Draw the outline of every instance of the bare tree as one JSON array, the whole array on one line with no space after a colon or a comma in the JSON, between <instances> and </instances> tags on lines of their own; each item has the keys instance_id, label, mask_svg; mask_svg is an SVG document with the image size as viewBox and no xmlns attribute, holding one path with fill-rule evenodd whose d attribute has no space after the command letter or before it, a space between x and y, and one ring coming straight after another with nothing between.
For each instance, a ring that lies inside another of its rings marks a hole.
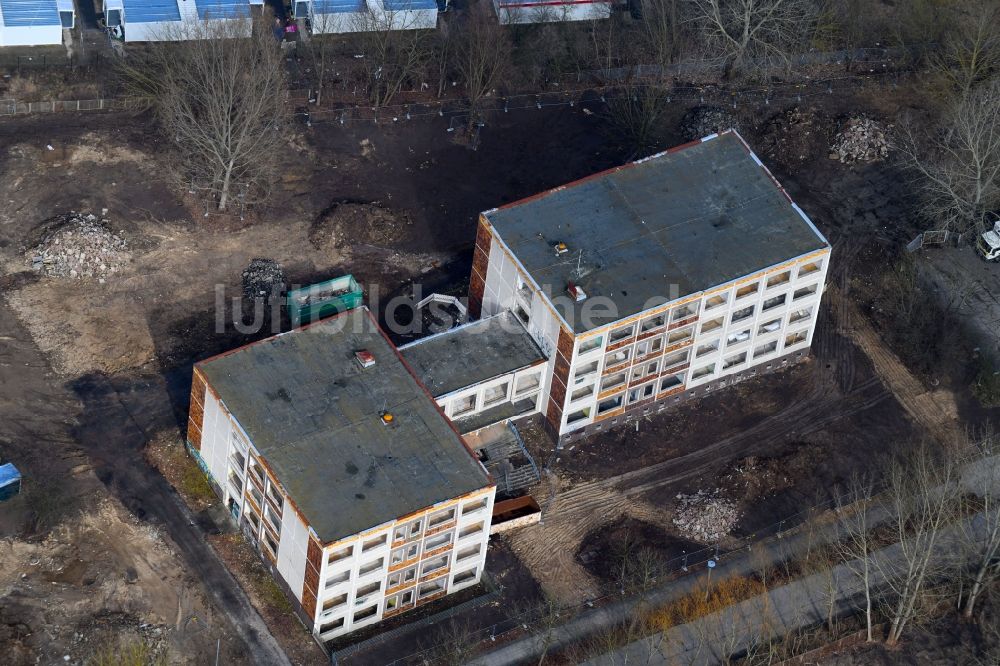
<instances>
[{"instance_id":1,"label":"bare tree","mask_svg":"<svg viewBox=\"0 0 1000 666\"><path fill-rule=\"evenodd\" d=\"M649 63L659 68L659 78L663 80L668 67L679 54L681 45L681 23L680 4L682 0L644 0L641 5L642 19L640 23L639 57L641 64Z\"/></svg>"},{"instance_id":2,"label":"bare tree","mask_svg":"<svg viewBox=\"0 0 1000 666\"><path fill-rule=\"evenodd\" d=\"M248 204L263 199L276 166L284 136L286 82L284 59L271 34L266 18L256 20L238 19L192 22L167 29L143 50L130 55L120 67L129 86L152 100L161 129L171 140L179 155L170 163L177 181L203 192L215 201L219 211L226 211L235 192Z\"/></svg>"},{"instance_id":3,"label":"bare tree","mask_svg":"<svg viewBox=\"0 0 1000 666\"><path fill-rule=\"evenodd\" d=\"M432 35L423 24L423 15L418 12L384 10L372 4L354 20L352 27L359 35L364 57L361 61L370 101L375 108L387 106L407 83L415 84L418 76L424 73L432 53Z\"/></svg>"},{"instance_id":4,"label":"bare tree","mask_svg":"<svg viewBox=\"0 0 1000 666\"><path fill-rule=\"evenodd\" d=\"M939 537L953 515L959 490L956 466L949 455L935 456L925 443L908 453L908 460L892 462L887 472L888 481L887 500L892 517L892 526L898 545L898 556L889 556L876 559L876 564L885 581L890 593L887 603L890 626L887 641L887 645L895 645L909 623L917 617L928 585L946 574L946 566L939 550Z\"/></svg>"},{"instance_id":5,"label":"bare tree","mask_svg":"<svg viewBox=\"0 0 1000 666\"><path fill-rule=\"evenodd\" d=\"M932 52L929 63L950 82L950 87L966 98L975 86L995 73L1000 63L1000 4L993 0L967 0L956 6L954 20L944 38L939 50Z\"/></svg>"},{"instance_id":6,"label":"bare tree","mask_svg":"<svg viewBox=\"0 0 1000 666\"><path fill-rule=\"evenodd\" d=\"M315 102L317 106L321 106L326 84L335 51L336 42L335 35L330 34L338 31L342 20L339 14L333 12L329 0L320 0L313 3L314 10L310 16L311 34L305 45L306 54L311 62L315 77Z\"/></svg>"},{"instance_id":7,"label":"bare tree","mask_svg":"<svg viewBox=\"0 0 1000 666\"><path fill-rule=\"evenodd\" d=\"M996 78L975 89L969 96L954 103L932 132L921 132L908 125L904 126L898 145L906 163L917 175L924 202L922 214L934 227L961 232L971 229L985 231L987 213L1000 205L1000 78Z\"/></svg>"},{"instance_id":8,"label":"bare tree","mask_svg":"<svg viewBox=\"0 0 1000 666\"><path fill-rule=\"evenodd\" d=\"M511 48L506 29L500 25L492 10L491 4L485 0L479 0L467 10L465 20L459 27L460 35L455 55L455 65L464 85L467 98L474 114L478 108L481 101L499 82L510 60Z\"/></svg>"},{"instance_id":9,"label":"bare tree","mask_svg":"<svg viewBox=\"0 0 1000 666\"><path fill-rule=\"evenodd\" d=\"M850 506L842 506L838 497L837 511L840 516L840 525L845 538L837 545L842 563L861 581L864 597L864 612L866 631L866 640L870 643L873 639L873 585L874 565L872 559L874 540L872 533L871 510L873 505L874 483L870 477L856 475L851 478L847 496L852 500Z\"/></svg>"},{"instance_id":10,"label":"bare tree","mask_svg":"<svg viewBox=\"0 0 1000 666\"><path fill-rule=\"evenodd\" d=\"M666 107L668 92L658 85L633 84L626 84L620 89L609 94L605 116L615 133L636 153L651 149L657 145L659 122Z\"/></svg>"},{"instance_id":11,"label":"bare tree","mask_svg":"<svg viewBox=\"0 0 1000 666\"><path fill-rule=\"evenodd\" d=\"M970 565L962 585L963 590L969 588L962 601L962 615L966 618L971 618L980 595L985 587L1000 576L1000 491L997 486L1000 475L1000 461L992 456L984 459L969 470L974 478L972 482L975 497L965 498L970 513L976 514L974 520L962 522L963 529L961 534L963 555L968 558Z\"/></svg>"},{"instance_id":12,"label":"bare tree","mask_svg":"<svg viewBox=\"0 0 1000 666\"><path fill-rule=\"evenodd\" d=\"M805 42L818 11L814 0L686 0L691 22L695 25L716 57L721 60L726 76L738 76L753 70L767 70L779 65L790 67L792 58L804 49Z\"/></svg>"}]
</instances>

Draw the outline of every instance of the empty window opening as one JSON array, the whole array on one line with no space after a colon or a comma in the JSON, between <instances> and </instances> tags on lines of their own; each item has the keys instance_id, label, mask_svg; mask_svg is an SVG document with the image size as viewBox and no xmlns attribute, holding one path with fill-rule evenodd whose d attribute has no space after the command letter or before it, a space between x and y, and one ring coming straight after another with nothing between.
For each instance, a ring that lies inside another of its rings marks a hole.
<instances>
[{"instance_id":1,"label":"empty window opening","mask_svg":"<svg viewBox=\"0 0 1000 666\"><path fill-rule=\"evenodd\" d=\"M344 626L345 618L342 617L335 619L321 625L319 631L321 634L341 628Z\"/></svg>"},{"instance_id":2,"label":"empty window opening","mask_svg":"<svg viewBox=\"0 0 1000 666\"><path fill-rule=\"evenodd\" d=\"M662 378L660 385L660 392L681 386L684 382L685 372L679 373Z\"/></svg>"},{"instance_id":3,"label":"empty window opening","mask_svg":"<svg viewBox=\"0 0 1000 666\"><path fill-rule=\"evenodd\" d=\"M666 322L666 313L662 313L646 319L641 323L641 331L645 333L664 326Z\"/></svg>"},{"instance_id":4,"label":"empty window opening","mask_svg":"<svg viewBox=\"0 0 1000 666\"><path fill-rule=\"evenodd\" d=\"M696 302L686 304L682 305L673 310L672 317L672 321L675 322L695 316L698 311L698 303Z\"/></svg>"},{"instance_id":5,"label":"empty window opening","mask_svg":"<svg viewBox=\"0 0 1000 666\"><path fill-rule=\"evenodd\" d=\"M740 299L757 293L759 285L759 283L756 282L740 287L736 290L736 299Z\"/></svg>"},{"instance_id":6,"label":"empty window opening","mask_svg":"<svg viewBox=\"0 0 1000 666\"><path fill-rule=\"evenodd\" d=\"M799 289L795 291L793 296L793 300L796 300L813 295L817 292L818 284L814 284L809 286Z\"/></svg>"},{"instance_id":7,"label":"empty window opening","mask_svg":"<svg viewBox=\"0 0 1000 666\"><path fill-rule=\"evenodd\" d=\"M780 294L780 295L767 299L763 302L762 307L762 311L767 311L774 308L782 305L786 302L787 294Z\"/></svg>"},{"instance_id":8,"label":"empty window opening","mask_svg":"<svg viewBox=\"0 0 1000 666\"><path fill-rule=\"evenodd\" d=\"M663 365L664 369L667 369L677 365L687 363L690 355L690 349L687 349L666 355L663 359Z\"/></svg>"},{"instance_id":9,"label":"empty window opening","mask_svg":"<svg viewBox=\"0 0 1000 666\"><path fill-rule=\"evenodd\" d=\"M356 600L360 600L365 597L373 593L378 592L381 588L381 581L377 581L368 585L358 588L356 595Z\"/></svg>"},{"instance_id":10,"label":"empty window opening","mask_svg":"<svg viewBox=\"0 0 1000 666\"><path fill-rule=\"evenodd\" d=\"M356 612L353 617L353 622L356 623L371 618L377 614L377 609L378 607L377 604Z\"/></svg>"},{"instance_id":11,"label":"empty window opening","mask_svg":"<svg viewBox=\"0 0 1000 666\"><path fill-rule=\"evenodd\" d=\"M376 560L362 566L359 570L359 575L365 575L372 572L383 568L384 564L384 558L381 557Z\"/></svg>"},{"instance_id":12,"label":"empty window opening","mask_svg":"<svg viewBox=\"0 0 1000 666\"><path fill-rule=\"evenodd\" d=\"M633 336L635 327L632 325L631 325L612 330L609 336L609 344L620 342Z\"/></svg>"},{"instance_id":13,"label":"empty window opening","mask_svg":"<svg viewBox=\"0 0 1000 666\"><path fill-rule=\"evenodd\" d=\"M773 352L777 349L778 341L774 341L758 346L754 351L753 356L755 359L769 354Z\"/></svg>"},{"instance_id":14,"label":"empty window opening","mask_svg":"<svg viewBox=\"0 0 1000 666\"><path fill-rule=\"evenodd\" d=\"M425 542L424 549L425 553L442 547L450 544L454 533L449 531L445 533L431 537L428 537Z\"/></svg>"},{"instance_id":15,"label":"empty window opening","mask_svg":"<svg viewBox=\"0 0 1000 666\"><path fill-rule=\"evenodd\" d=\"M627 347L612 352L606 355L605 360L605 367L611 367L628 361L631 357L632 347Z\"/></svg>"},{"instance_id":16,"label":"empty window opening","mask_svg":"<svg viewBox=\"0 0 1000 666\"><path fill-rule=\"evenodd\" d=\"M696 380L712 374L715 372L715 364L713 363L701 367L695 370L692 375L692 379Z\"/></svg>"},{"instance_id":17,"label":"empty window opening","mask_svg":"<svg viewBox=\"0 0 1000 666\"><path fill-rule=\"evenodd\" d=\"M625 383L627 374L626 372L622 371L605 377L602 381L601 386L601 392L612 389Z\"/></svg>"},{"instance_id":18,"label":"empty window opening","mask_svg":"<svg viewBox=\"0 0 1000 666\"><path fill-rule=\"evenodd\" d=\"M728 294L723 293L710 296L711 297L706 298L704 308L707 310L714 309L728 303Z\"/></svg>"},{"instance_id":19,"label":"empty window opening","mask_svg":"<svg viewBox=\"0 0 1000 666\"><path fill-rule=\"evenodd\" d=\"M603 414L622 407L624 394L619 394L609 398L600 402L598 406L598 414Z\"/></svg>"},{"instance_id":20,"label":"empty window opening","mask_svg":"<svg viewBox=\"0 0 1000 666\"><path fill-rule=\"evenodd\" d=\"M714 352L718 350L720 346L720 339L715 339L698 347L695 354L696 357L700 357Z\"/></svg>"},{"instance_id":21,"label":"empty window opening","mask_svg":"<svg viewBox=\"0 0 1000 666\"><path fill-rule=\"evenodd\" d=\"M346 603L348 596L346 592L324 601L322 608L323 611L327 611L342 605Z\"/></svg>"},{"instance_id":22,"label":"empty window opening","mask_svg":"<svg viewBox=\"0 0 1000 666\"><path fill-rule=\"evenodd\" d=\"M791 276L791 271L785 271L781 273L770 277L766 281L767 288L771 288L789 283Z\"/></svg>"},{"instance_id":23,"label":"empty window opening","mask_svg":"<svg viewBox=\"0 0 1000 666\"><path fill-rule=\"evenodd\" d=\"M792 334L787 336L785 342L785 347L788 347L799 344L803 342L807 339L807 331L803 330Z\"/></svg>"},{"instance_id":24,"label":"empty window opening","mask_svg":"<svg viewBox=\"0 0 1000 666\"><path fill-rule=\"evenodd\" d=\"M567 418L567 424L575 423L589 418L590 414L590 408L585 408L585 409L574 412L570 414Z\"/></svg>"},{"instance_id":25,"label":"empty window opening","mask_svg":"<svg viewBox=\"0 0 1000 666\"><path fill-rule=\"evenodd\" d=\"M456 561L463 561L479 555L481 551L482 545L477 543L473 546L468 547L458 551L456 557Z\"/></svg>"},{"instance_id":26,"label":"empty window opening","mask_svg":"<svg viewBox=\"0 0 1000 666\"><path fill-rule=\"evenodd\" d=\"M817 261L804 264L798 269L798 276L801 277L813 274L821 270L822 261Z\"/></svg>"},{"instance_id":27,"label":"empty window opening","mask_svg":"<svg viewBox=\"0 0 1000 666\"><path fill-rule=\"evenodd\" d=\"M749 340L751 333L750 329L745 329L745 330L729 334L727 338L726 344L729 345L737 344Z\"/></svg>"},{"instance_id":28,"label":"empty window opening","mask_svg":"<svg viewBox=\"0 0 1000 666\"><path fill-rule=\"evenodd\" d=\"M661 350L663 346L663 336L657 336L657 337L639 342L636 346L636 353L638 357L640 357L655 353Z\"/></svg>"},{"instance_id":29,"label":"empty window opening","mask_svg":"<svg viewBox=\"0 0 1000 666\"><path fill-rule=\"evenodd\" d=\"M394 550L393 550L390 556L390 564L394 565L416 558L418 554L419 550L418 544L411 544Z\"/></svg>"},{"instance_id":30,"label":"empty window opening","mask_svg":"<svg viewBox=\"0 0 1000 666\"><path fill-rule=\"evenodd\" d=\"M507 398L509 386L509 382L505 382L498 385L486 388L484 392L484 406L491 406L503 402Z\"/></svg>"},{"instance_id":31,"label":"empty window opening","mask_svg":"<svg viewBox=\"0 0 1000 666\"><path fill-rule=\"evenodd\" d=\"M579 343L578 354L584 354L599 348L603 346L603 336L595 336Z\"/></svg>"},{"instance_id":32,"label":"empty window opening","mask_svg":"<svg viewBox=\"0 0 1000 666\"><path fill-rule=\"evenodd\" d=\"M701 332L704 334L713 331L722 327L723 323L723 318L720 317L706 321L701 324Z\"/></svg>"},{"instance_id":33,"label":"empty window opening","mask_svg":"<svg viewBox=\"0 0 1000 666\"><path fill-rule=\"evenodd\" d=\"M596 372L599 366L599 361L595 360L580 366L574 371L574 383L578 384L588 380L588 376Z\"/></svg>"},{"instance_id":34,"label":"empty window opening","mask_svg":"<svg viewBox=\"0 0 1000 666\"><path fill-rule=\"evenodd\" d=\"M723 365L723 369L728 369L742 364L746 362L747 358L747 352L742 352L742 353L729 357L725 359Z\"/></svg>"},{"instance_id":35,"label":"empty window opening","mask_svg":"<svg viewBox=\"0 0 1000 666\"><path fill-rule=\"evenodd\" d=\"M458 416L472 412L476 407L476 394L471 394L471 395L459 398L454 401L452 411L453 415Z\"/></svg>"},{"instance_id":36,"label":"empty window opening","mask_svg":"<svg viewBox=\"0 0 1000 666\"><path fill-rule=\"evenodd\" d=\"M420 585L418 589L418 598L422 599L440 592L444 590L444 581L436 580Z\"/></svg>"},{"instance_id":37,"label":"empty window opening","mask_svg":"<svg viewBox=\"0 0 1000 666\"><path fill-rule=\"evenodd\" d=\"M345 571L328 577L325 586L328 588L338 584L345 582L350 579L351 573L350 571Z\"/></svg>"},{"instance_id":38,"label":"empty window opening","mask_svg":"<svg viewBox=\"0 0 1000 666\"><path fill-rule=\"evenodd\" d=\"M362 552L366 552L386 544L388 535L386 534L382 534L362 543Z\"/></svg>"},{"instance_id":39,"label":"empty window opening","mask_svg":"<svg viewBox=\"0 0 1000 666\"><path fill-rule=\"evenodd\" d=\"M670 345L678 344L686 341L692 338L694 329L692 327L682 329L670 332L667 335L667 344Z\"/></svg>"},{"instance_id":40,"label":"empty window opening","mask_svg":"<svg viewBox=\"0 0 1000 666\"><path fill-rule=\"evenodd\" d=\"M464 538L474 534L481 533L483 529L483 522L481 521L465 527L461 530L459 534L459 538Z\"/></svg>"},{"instance_id":41,"label":"empty window opening","mask_svg":"<svg viewBox=\"0 0 1000 666\"><path fill-rule=\"evenodd\" d=\"M329 554L327 559L328 563L333 563L351 557L353 554L353 545L333 551Z\"/></svg>"},{"instance_id":42,"label":"empty window opening","mask_svg":"<svg viewBox=\"0 0 1000 666\"><path fill-rule=\"evenodd\" d=\"M453 582L456 585L458 585L471 581L475 579L477 575L477 568L474 568L467 571L459 573L454 577Z\"/></svg>"},{"instance_id":43,"label":"empty window opening","mask_svg":"<svg viewBox=\"0 0 1000 666\"><path fill-rule=\"evenodd\" d=\"M453 520L455 516L455 508L450 508L445 510L439 511L431 515L428 522L428 530Z\"/></svg>"},{"instance_id":44,"label":"empty window opening","mask_svg":"<svg viewBox=\"0 0 1000 666\"><path fill-rule=\"evenodd\" d=\"M441 555L427 560L422 563L421 575L422 577L445 568L448 564L449 559L448 555Z\"/></svg>"},{"instance_id":45,"label":"empty window opening","mask_svg":"<svg viewBox=\"0 0 1000 666\"><path fill-rule=\"evenodd\" d=\"M812 314L812 308L805 308L799 310L793 311L789 316L789 324L800 322L810 318Z\"/></svg>"},{"instance_id":46,"label":"empty window opening","mask_svg":"<svg viewBox=\"0 0 1000 666\"><path fill-rule=\"evenodd\" d=\"M488 498L484 497L484 498L464 504L462 508L462 515L470 514L485 508L488 504Z\"/></svg>"},{"instance_id":47,"label":"empty window opening","mask_svg":"<svg viewBox=\"0 0 1000 666\"><path fill-rule=\"evenodd\" d=\"M782 323L780 318L771 320L760 325L758 329L758 335L764 335L762 334L772 333L780 329Z\"/></svg>"},{"instance_id":48,"label":"empty window opening","mask_svg":"<svg viewBox=\"0 0 1000 666\"><path fill-rule=\"evenodd\" d=\"M536 389L540 386L541 374L536 372L536 373L527 374L519 377L516 381L515 386L515 395L522 395Z\"/></svg>"},{"instance_id":49,"label":"empty window opening","mask_svg":"<svg viewBox=\"0 0 1000 666\"><path fill-rule=\"evenodd\" d=\"M754 306L749 306L733 312L731 318L731 322L733 323L744 320L754 315Z\"/></svg>"}]
</instances>

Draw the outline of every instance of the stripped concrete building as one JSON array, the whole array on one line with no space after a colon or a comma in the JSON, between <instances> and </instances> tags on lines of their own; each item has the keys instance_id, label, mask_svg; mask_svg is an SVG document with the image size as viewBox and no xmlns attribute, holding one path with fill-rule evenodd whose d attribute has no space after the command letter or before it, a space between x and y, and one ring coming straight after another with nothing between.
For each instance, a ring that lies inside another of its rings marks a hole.
<instances>
[{"instance_id":1,"label":"stripped concrete building","mask_svg":"<svg viewBox=\"0 0 1000 666\"><path fill-rule=\"evenodd\" d=\"M298 604L297 610L321 643L477 584L483 572L495 493L492 479L365 308L361 307L303 328L293 330L203 361L195 365L187 444L244 533Z\"/></svg>"},{"instance_id":2,"label":"stripped concrete building","mask_svg":"<svg viewBox=\"0 0 1000 666\"><path fill-rule=\"evenodd\" d=\"M505 312L514 313L548 359L541 410L553 435L568 441L782 366L808 355L829 262L830 245L735 131L729 130L481 214L470 282L469 316L492 317ZM450 414L461 405L444 404Z\"/></svg>"}]
</instances>

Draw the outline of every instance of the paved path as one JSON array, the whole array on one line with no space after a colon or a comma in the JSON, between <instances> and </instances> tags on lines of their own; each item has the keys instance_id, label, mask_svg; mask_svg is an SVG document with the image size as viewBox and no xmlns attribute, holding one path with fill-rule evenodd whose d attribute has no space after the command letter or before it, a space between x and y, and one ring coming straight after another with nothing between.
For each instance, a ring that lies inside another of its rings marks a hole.
<instances>
[{"instance_id":1,"label":"paved path","mask_svg":"<svg viewBox=\"0 0 1000 666\"><path fill-rule=\"evenodd\" d=\"M562 647L577 644L605 629L621 623L632 616L639 604L663 606L684 596L697 587L704 577L704 573L669 581L647 592L642 598L633 597L584 612L547 633L526 635L476 659L472 664L479 666L496 666L536 660L546 650L552 652ZM752 550L732 553L718 565L713 574L716 579L747 575L788 560L818 546L839 540L844 532L844 526L837 520L818 527L811 532L803 531L757 544ZM968 465L963 478L963 488L970 493L980 493L986 487L992 487L994 492L1000 491L1000 455L992 458L979 458ZM823 610L820 619L824 619L830 591L830 580L826 574L818 574L823 601L817 601L816 575L804 580L810 593L801 599L802 603ZM873 528L889 519L891 513L881 506L875 506L870 511L868 523ZM838 596L851 597L845 574L841 573L835 580ZM789 621L801 613L782 612L777 616ZM760 616L757 610L745 608L741 612L752 612L751 617ZM843 613L845 601L837 605ZM650 639L639 642L649 645ZM892 546L884 552L892 552ZM784 625L774 624L779 629Z\"/></svg>"},{"instance_id":2,"label":"paved path","mask_svg":"<svg viewBox=\"0 0 1000 666\"><path fill-rule=\"evenodd\" d=\"M816 574L775 589L764 595L745 601L703 618L633 642L628 645L587 662L591 666L599 666L676 663L688 666L708 666L723 663L732 655L765 642L771 637L782 637L826 621L831 590L835 596L833 611L836 618L863 610L864 587L861 578L854 573L861 565L861 560L855 560L851 565L837 565L829 573ZM894 544L874 553L871 577L873 590L885 589L887 585L883 572L890 572L904 565L900 545ZM971 527L983 535L982 515L977 515L945 531L940 536L935 549L936 558L943 560L959 549L963 531Z\"/></svg>"}]
</instances>

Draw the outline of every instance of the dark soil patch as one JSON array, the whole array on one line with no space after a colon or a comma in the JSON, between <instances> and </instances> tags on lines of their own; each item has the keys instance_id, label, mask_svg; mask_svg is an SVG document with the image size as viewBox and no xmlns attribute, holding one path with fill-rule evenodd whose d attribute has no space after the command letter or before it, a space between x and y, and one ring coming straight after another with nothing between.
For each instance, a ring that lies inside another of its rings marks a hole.
<instances>
[{"instance_id":1,"label":"dark soil patch","mask_svg":"<svg viewBox=\"0 0 1000 666\"><path fill-rule=\"evenodd\" d=\"M633 560L644 551L652 553L655 561L664 564L701 549L701 545L670 534L661 528L646 522L631 518L627 518L591 531L585 536L576 554L577 561L595 578L614 584L621 581L623 568L627 571Z\"/></svg>"}]
</instances>

